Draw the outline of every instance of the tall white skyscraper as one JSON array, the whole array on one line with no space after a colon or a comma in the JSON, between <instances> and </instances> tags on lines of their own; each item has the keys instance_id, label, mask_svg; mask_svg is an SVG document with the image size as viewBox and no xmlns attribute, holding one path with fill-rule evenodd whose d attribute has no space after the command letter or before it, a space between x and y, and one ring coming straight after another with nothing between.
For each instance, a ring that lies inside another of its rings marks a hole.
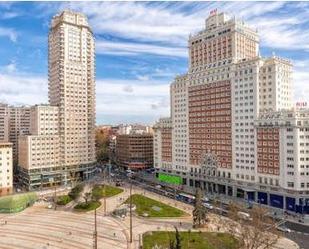
<instances>
[{"instance_id":1,"label":"tall white skyscraper","mask_svg":"<svg viewBox=\"0 0 309 249\"><path fill-rule=\"evenodd\" d=\"M31 108L30 131L29 135L19 137L19 182L28 189L35 189L49 187L56 185L66 185L77 180L86 179L94 172L96 159L95 154L95 71L94 38L85 15L69 11L63 11L62 13L53 17L50 28L49 37L48 63L49 93L49 105L37 105Z\"/></svg>"},{"instance_id":2,"label":"tall white skyscraper","mask_svg":"<svg viewBox=\"0 0 309 249\"><path fill-rule=\"evenodd\" d=\"M52 20L49 36L49 99L50 105L59 107L60 148L61 165L69 166L84 165L95 162L95 53L95 47L93 34L89 26L86 15L69 11L64 11L59 15L54 16Z\"/></svg>"}]
</instances>

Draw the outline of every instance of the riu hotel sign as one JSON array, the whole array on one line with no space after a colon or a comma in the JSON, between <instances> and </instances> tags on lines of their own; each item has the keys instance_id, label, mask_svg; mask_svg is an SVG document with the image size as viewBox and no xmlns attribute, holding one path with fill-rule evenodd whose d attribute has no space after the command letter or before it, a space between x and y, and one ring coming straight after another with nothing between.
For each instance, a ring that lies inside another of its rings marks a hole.
<instances>
[{"instance_id":1,"label":"riu hotel sign","mask_svg":"<svg viewBox=\"0 0 309 249\"><path fill-rule=\"evenodd\" d=\"M217 13L217 9L214 9L210 11L210 16L216 15Z\"/></svg>"},{"instance_id":2,"label":"riu hotel sign","mask_svg":"<svg viewBox=\"0 0 309 249\"><path fill-rule=\"evenodd\" d=\"M308 107L308 106L307 102L303 101L299 101L301 102L296 102L296 104L295 104L297 108L304 108Z\"/></svg>"}]
</instances>

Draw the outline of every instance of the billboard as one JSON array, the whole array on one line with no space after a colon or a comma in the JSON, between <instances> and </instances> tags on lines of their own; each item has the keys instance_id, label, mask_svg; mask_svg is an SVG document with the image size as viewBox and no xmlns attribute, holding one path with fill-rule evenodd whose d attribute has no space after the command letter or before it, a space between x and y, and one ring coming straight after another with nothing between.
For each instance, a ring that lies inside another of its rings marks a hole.
<instances>
[{"instance_id":1,"label":"billboard","mask_svg":"<svg viewBox=\"0 0 309 249\"><path fill-rule=\"evenodd\" d=\"M182 178L178 176L169 175L167 174L159 173L158 176L159 181L171 184L181 185L182 183Z\"/></svg>"}]
</instances>

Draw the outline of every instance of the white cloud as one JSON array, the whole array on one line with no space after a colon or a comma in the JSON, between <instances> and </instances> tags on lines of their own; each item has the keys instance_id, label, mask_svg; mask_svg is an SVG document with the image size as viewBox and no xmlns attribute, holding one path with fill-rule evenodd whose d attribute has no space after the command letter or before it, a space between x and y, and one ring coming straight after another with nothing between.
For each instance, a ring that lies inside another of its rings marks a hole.
<instances>
[{"instance_id":1,"label":"white cloud","mask_svg":"<svg viewBox=\"0 0 309 249\"><path fill-rule=\"evenodd\" d=\"M181 57L187 57L187 48L183 47L174 47L154 45L139 43L117 42L113 42L98 40L96 43L96 52L99 54L125 55L128 56L135 56L139 54L149 54L166 56Z\"/></svg>"},{"instance_id":2,"label":"white cloud","mask_svg":"<svg viewBox=\"0 0 309 249\"><path fill-rule=\"evenodd\" d=\"M294 77L293 75L294 81L294 97L295 101L305 101L309 103L309 70L308 72L309 64L309 60L300 60L298 61L294 61L295 68L294 69Z\"/></svg>"},{"instance_id":3,"label":"white cloud","mask_svg":"<svg viewBox=\"0 0 309 249\"><path fill-rule=\"evenodd\" d=\"M18 37L17 33L14 29L8 28L0 27L0 36L7 37L13 42L16 42L17 41L17 37Z\"/></svg>"},{"instance_id":4,"label":"white cloud","mask_svg":"<svg viewBox=\"0 0 309 249\"><path fill-rule=\"evenodd\" d=\"M309 39L308 32L303 32L303 30L299 25L308 21L308 4L304 3L274 2L256 2L252 1L244 2L220 2L175 2L171 3L161 2L152 3L138 2L85 2L63 3L57 5L48 3L40 4L41 8L48 6L47 10L42 10L49 13L52 11L58 11L68 8L83 12L88 16L91 24L96 34L101 35L107 34L130 40L137 40L141 43L104 42L101 46L106 49L101 51L101 53L108 53L116 55L135 55L153 49L154 54L173 56L186 56L186 51L182 50L187 44L188 34L197 32L202 29L210 10L217 8L219 12L224 11L243 19L260 30L263 45L275 48L279 48L288 50L298 48L308 48ZM288 6L288 11L285 10L285 6ZM163 52L159 52L162 47Z\"/></svg>"},{"instance_id":5,"label":"white cloud","mask_svg":"<svg viewBox=\"0 0 309 249\"><path fill-rule=\"evenodd\" d=\"M4 70L3 71L8 73L12 73L16 71L16 65L15 61L10 61L12 62L8 64L3 67Z\"/></svg>"},{"instance_id":6,"label":"white cloud","mask_svg":"<svg viewBox=\"0 0 309 249\"><path fill-rule=\"evenodd\" d=\"M96 86L97 104L97 113L109 115L132 115L149 116L168 115L169 111L169 83L167 82L150 81L130 80L121 80L105 79L103 80L97 80Z\"/></svg>"},{"instance_id":7,"label":"white cloud","mask_svg":"<svg viewBox=\"0 0 309 249\"><path fill-rule=\"evenodd\" d=\"M0 17L0 19L10 19L20 16L20 13L11 11L6 11L8 12L3 12Z\"/></svg>"},{"instance_id":8,"label":"white cloud","mask_svg":"<svg viewBox=\"0 0 309 249\"><path fill-rule=\"evenodd\" d=\"M24 74L20 74L0 73L0 100L8 103L16 105L27 104L32 105L42 103L47 103L47 81L45 77L38 76L34 75Z\"/></svg>"},{"instance_id":9,"label":"white cloud","mask_svg":"<svg viewBox=\"0 0 309 249\"><path fill-rule=\"evenodd\" d=\"M150 76L148 75L138 75L135 77L139 80L144 81L149 81L150 80Z\"/></svg>"},{"instance_id":10,"label":"white cloud","mask_svg":"<svg viewBox=\"0 0 309 249\"><path fill-rule=\"evenodd\" d=\"M190 33L198 31L203 28L205 19L208 15L209 11L217 7L219 11L227 11L238 15L238 17L248 17L252 18L278 9L284 5L284 2L265 3L257 2L250 2L200 3L195 2L188 4L189 3L167 4L163 3L155 5L151 5L139 2L104 2L93 4L81 2L79 5L71 4L72 8L78 9L88 14L92 25L95 31L103 34L107 32L121 37L128 38L137 39L141 41L151 41L164 42L178 46L186 45L187 39ZM102 16L102 9L109 9ZM192 11L186 10L192 8L193 7Z\"/></svg>"},{"instance_id":11,"label":"white cloud","mask_svg":"<svg viewBox=\"0 0 309 249\"><path fill-rule=\"evenodd\" d=\"M151 82L135 80L114 80L106 79L102 80L98 79L96 82L97 108L98 115L103 116L105 115L120 116L124 114L128 116L132 115L133 116L139 115L140 116L157 117L161 115L168 115L169 111L169 85L170 84L156 81ZM31 105L43 103L48 103L48 85L46 77L36 75L0 73L0 101L14 105Z\"/></svg>"}]
</instances>

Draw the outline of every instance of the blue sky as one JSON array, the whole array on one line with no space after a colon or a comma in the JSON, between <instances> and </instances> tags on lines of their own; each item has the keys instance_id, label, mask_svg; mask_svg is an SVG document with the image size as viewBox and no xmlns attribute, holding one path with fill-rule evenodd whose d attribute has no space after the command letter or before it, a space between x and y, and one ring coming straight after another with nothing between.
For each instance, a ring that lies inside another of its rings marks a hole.
<instances>
[{"instance_id":1,"label":"blue sky","mask_svg":"<svg viewBox=\"0 0 309 249\"><path fill-rule=\"evenodd\" d=\"M186 72L187 66L187 39L190 33L194 33L202 29L206 18L211 10L216 8L220 11L226 11L231 15L235 15L258 29L261 40L261 56L270 56L273 52L277 55L291 59L294 65L294 78L295 100L309 101L309 2L209 2L52 2L0 2L0 102L5 102L11 104L26 104L47 103L47 39L49 23L52 16L64 9L70 9L84 12L88 17L96 38L97 118L97 124L138 122L151 124L160 117L169 115L169 84L175 76Z\"/></svg>"}]
</instances>

